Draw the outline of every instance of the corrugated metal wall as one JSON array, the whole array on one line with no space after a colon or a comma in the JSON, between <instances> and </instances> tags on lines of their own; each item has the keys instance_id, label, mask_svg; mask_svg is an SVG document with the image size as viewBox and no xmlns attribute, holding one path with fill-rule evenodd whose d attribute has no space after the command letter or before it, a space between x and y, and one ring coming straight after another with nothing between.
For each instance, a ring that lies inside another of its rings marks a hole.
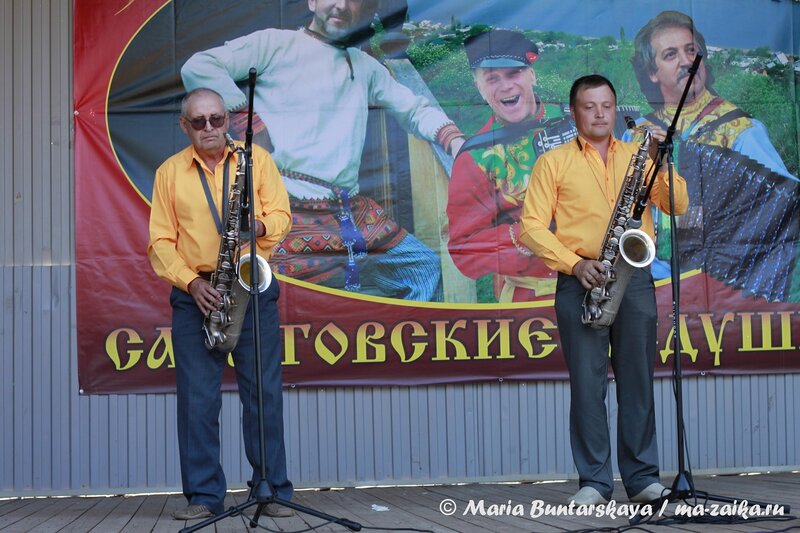
<instances>
[{"instance_id":1,"label":"corrugated metal wall","mask_svg":"<svg viewBox=\"0 0 800 533\"><path fill-rule=\"evenodd\" d=\"M0 275L3 296L0 323L0 379L2 383L0 454L2 465L0 496L180 490L175 427L174 395L79 396L77 382L74 269L74 233L71 88L72 0L0 0L2 103L0 142L2 173L2 268ZM568 385L562 382L513 383L509 382L404 388L287 389L285 407L290 476L299 487L474 480L561 478L574 475L567 429ZM690 463L697 470L737 470L780 469L800 465L797 443L800 438L800 375L691 378L683 384ZM248 474L240 441L238 399L230 393L224 399L222 420L224 465L231 485L241 485ZM676 470L674 402L669 381L657 383L658 425L663 471Z\"/></svg>"}]
</instances>

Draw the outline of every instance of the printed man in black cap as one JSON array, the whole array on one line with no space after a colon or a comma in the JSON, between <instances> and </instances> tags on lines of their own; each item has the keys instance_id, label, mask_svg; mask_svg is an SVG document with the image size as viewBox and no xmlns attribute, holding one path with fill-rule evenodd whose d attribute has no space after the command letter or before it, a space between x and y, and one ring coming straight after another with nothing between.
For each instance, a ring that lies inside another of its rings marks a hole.
<instances>
[{"instance_id":1,"label":"printed man in black cap","mask_svg":"<svg viewBox=\"0 0 800 533\"><path fill-rule=\"evenodd\" d=\"M449 251L456 265L463 274L473 278L493 273L499 302L526 301L554 294L555 276L519 239L519 218L527 186L534 163L538 155L575 137L575 128L565 116L563 105L541 102L534 92L536 77L532 64L538 59L538 47L521 33L505 30L493 30L468 38L464 43L476 88L492 110L492 115L479 132L464 145L455 161L450 184L447 210L450 232Z\"/></svg>"}]
</instances>

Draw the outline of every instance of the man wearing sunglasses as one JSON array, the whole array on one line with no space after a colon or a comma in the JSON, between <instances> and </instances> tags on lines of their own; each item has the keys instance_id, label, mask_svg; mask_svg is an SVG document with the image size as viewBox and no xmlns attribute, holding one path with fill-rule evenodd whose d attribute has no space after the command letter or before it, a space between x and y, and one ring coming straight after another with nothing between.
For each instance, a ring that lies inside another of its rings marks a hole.
<instances>
[{"instance_id":1,"label":"man wearing sunglasses","mask_svg":"<svg viewBox=\"0 0 800 533\"><path fill-rule=\"evenodd\" d=\"M224 510L226 479L220 463L219 418L221 406L221 381L228 354L205 348L203 328L203 317L220 306L220 294L209 282L212 272L216 269L220 238L225 222L224 206L230 185L235 179L237 158L227 145L224 136L230 122L221 95L209 89L201 88L190 92L182 101L180 125L192 144L166 160L156 171L151 210L148 255L155 273L173 286L170 298L173 312L172 337L176 372L178 437L183 491L189 505L172 513L175 519L184 520L208 517ZM278 497L287 500L292 496L293 487L287 476L282 413L281 364L282 357L277 302L280 291L275 277L259 298L262 377L267 479ZM288 196L270 154L258 146L253 146L252 154L256 245L258 254L268 259L274 246L288 233L291 223ZM246 455L253 469L253 480L260 479L258 407L251 312L248 308L238 344L232 352L243 411L243 433ZM264 512L270 516L289 516L289 510L270 503Z\"/></svg>"},{"instance_id":2,"label":"man wearing sunglasses","mask_svg":"<svg viewBox=\"0 0 800 533\"><path fill-rule=\"evenodd\" d=\"M246 109L246 96L235 83L247 78L251 66L258 70L254 106L262 129L264 121L269 128L273 154L291 199L294 229L277 248L273 262L280 272L309 282L382 296L424 301L442 300L440 259L434 252L396 223L374 200L359 193L359 171L367 128L368 108L385 108L407 130L424 139L437 142L454 155L463 142L463 135L443 111L393 79L385 67L357 47L376 11L376 0L307 0L314 17L308 27L298 30L267 29L229 41L225 45L194 54L184 65L181 72L186 89L207 85L222 94L228 111Z\"/></svg>"}]
</instances>

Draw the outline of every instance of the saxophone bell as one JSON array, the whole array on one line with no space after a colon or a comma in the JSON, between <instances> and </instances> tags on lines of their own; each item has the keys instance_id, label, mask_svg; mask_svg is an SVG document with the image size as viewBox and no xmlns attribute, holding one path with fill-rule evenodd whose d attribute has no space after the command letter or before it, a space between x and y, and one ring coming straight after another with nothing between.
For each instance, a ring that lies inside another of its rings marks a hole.
<instances>
[{"instance_id":1,"label":"saxophone bell","mask_svg":"<svg viewBox=\"0 0 800 533\"><path fill-rule=\"evenodd\" d=\"M206 336L205 345L209 350L216 349L225 353L232 351L237 344L241 335L241 331L250 296L250 289L253 279L250 260L251 255L249 253L240 257L236 265L236 271L229 281L220 288L223 292L222 304L219 310L212 311L204 322L204 329ZM265 291L269 286L272 280L272 273L265 259L256 254L259 284L257 288L258 293Z\"/></svg>"},{"instance_id":2,"label":"saxophone bell","mask_svg":"<svg viewBox=\"0 0 800 533\"><path fill-rule=\"evenodd\" d=\"M239 261L237 267L238 281L241 286L249 292L253 282L253 277L251 269L251 254L249 253L242 256ZM269 286L272 280L272 272L266 260L260 256L256 255L256 266L258 270L258 284L256 292L260 293L266 290Z\"/></svg>"},{"instance_id":3,"label":"saxophone bell","mask_svg":"<svg viewBox=\"0 0 800 533\"><path fill-rule=\"evenodd\" d=\"M654 242L650 236L642 230L636 229L629 229L623 233L619 240L619 250L622 257L627 263L636 268L642 268L651 264L655 257L656 253Z\"/></svg>"}]
</instances>

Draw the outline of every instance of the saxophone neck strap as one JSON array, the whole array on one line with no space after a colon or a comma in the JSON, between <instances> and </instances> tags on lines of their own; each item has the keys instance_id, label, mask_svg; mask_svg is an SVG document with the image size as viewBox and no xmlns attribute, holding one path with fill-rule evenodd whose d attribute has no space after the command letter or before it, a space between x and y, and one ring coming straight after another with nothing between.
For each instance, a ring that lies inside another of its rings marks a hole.
<instances>
[{"instance_id":1,"label":"saxophone neck strap","mask_svg":"<svg viewBox=\"0 0 800 533\"><path fill-rule=\"evenodd\" d=\"M223 171L222 218L221 220L205 174L199 161L195 160L195 164L198 174L201 183L213 218L219 235L222 236L223 230L222 220L227 219L228 201L228 195L230 153L225 160Z\"/></svg>"}]
</instances>

